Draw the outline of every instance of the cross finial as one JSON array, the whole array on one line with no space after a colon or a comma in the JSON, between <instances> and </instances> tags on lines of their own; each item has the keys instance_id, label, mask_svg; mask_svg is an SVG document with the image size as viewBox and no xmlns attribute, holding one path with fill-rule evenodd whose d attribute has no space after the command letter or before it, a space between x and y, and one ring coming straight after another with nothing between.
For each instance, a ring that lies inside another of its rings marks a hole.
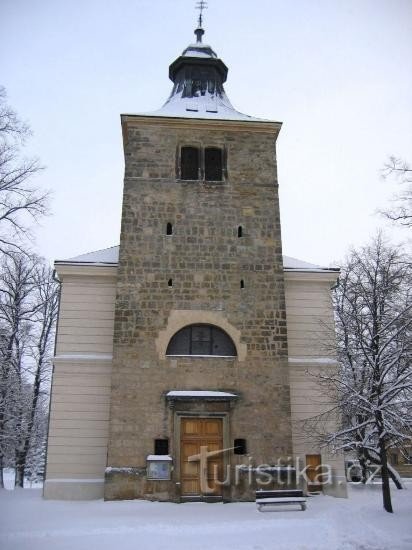
<instances>
[{"instance_id":1,"label":"cross finial","mask_svg":"<svg viewBox=\"0 0 412 550\"><path fill-rule=\"evenodd\" d=\"M196 9L199 9L198 27L195 31L196 36L197 38L197 42L200 43L202 42L202 37L204 33L204 30L202 26L203 22L203 10L208 8L207 7L207 1L203 0L199 0L196 4Z\"/></svg>"},{"instance_id":2,"label":"cross finial","mask_svg":"<svg viewBox=\"0 0 412 550\"><path fill-rule=\"evenodd\" d=\"M203 0L201 0L196 3L196 9L198 9L200 13L199 14L198 23L198 27L201 28L202 28L203 20L203 10L207 9L207 1Z\"/></svg>"}]
</instances>

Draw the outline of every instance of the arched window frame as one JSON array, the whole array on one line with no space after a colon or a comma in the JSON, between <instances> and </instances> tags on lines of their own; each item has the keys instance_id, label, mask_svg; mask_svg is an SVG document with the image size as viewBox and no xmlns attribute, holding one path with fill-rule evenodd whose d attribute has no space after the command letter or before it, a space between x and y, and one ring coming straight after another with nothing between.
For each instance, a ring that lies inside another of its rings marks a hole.
<instances>
[{"instance_id":1,"label":"arched window frame","mask_svg":"<svg viewBox=\"0 0 412 550\"><path fill-rule=\"evenodd\" d=\"M218 326L204 323L198 323L185 326L179 330L171 337L166 350L166 356L171 357L217 357L234 358L238 356L236 346L231 337L222 329ZM230 353L213 353L220 338L222 347L226 346ZM196 334L200 328L207 333L208 339L198 340ZM176 347L185 347L185 352L177 353L171 353L171 348ZM199 346L204 349L202 353L197 353ZM181 341L177 344L176 339L181 337ZM208 348L206 353L206 347Z\"/></svg>"}]
</instances>

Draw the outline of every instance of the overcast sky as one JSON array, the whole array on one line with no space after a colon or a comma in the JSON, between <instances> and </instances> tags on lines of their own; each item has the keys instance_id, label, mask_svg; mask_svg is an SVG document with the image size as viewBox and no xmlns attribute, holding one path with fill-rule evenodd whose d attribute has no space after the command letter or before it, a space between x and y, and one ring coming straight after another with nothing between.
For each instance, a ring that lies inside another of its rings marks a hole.
<instances>
[{"instance_id":1,"label":"overcast sky","mask_svg":"<svg viewBox=\"0 0 412 550\"><path fill-rule=\"evenodd\" d=\"M211 0L205 14L205 42L210 44L230 69L226 89L235 108L248 114L284 122L277 145L284 254L326 265L343 257L349 246L362 244L381 226L388 226L374 211L385 205L397 186L383 181L379 171L388 155L394 154L412 161L412 0ZM120 227L123 169L120 113L141 112L158 109L169 96L168 66L193 39L196 16L193 0L0 0L0 81L7 89L10 103L30 124L34 134L30 142L30 152L39 156L46 169L37 179L37 183L53 191L52 213L37 230L37 249L50 261L118 244ZM388 228L393 239L406 239L407 232Z\"/></svg>"}]
</instances>

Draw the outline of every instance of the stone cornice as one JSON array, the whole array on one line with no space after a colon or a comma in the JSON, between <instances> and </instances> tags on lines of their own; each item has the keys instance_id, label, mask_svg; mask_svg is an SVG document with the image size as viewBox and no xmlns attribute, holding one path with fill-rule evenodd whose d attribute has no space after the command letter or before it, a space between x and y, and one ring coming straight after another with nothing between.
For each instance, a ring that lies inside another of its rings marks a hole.
<instances>
[{"instance_id":1,"label":"stone cornice","mask_svg":"<svg viewBox=\"0 0 412 550\"><path fill-rule=\"evenodd\" d=\"M146 125L182 128L195 129L215 129L219 128L226 131L266 133L278 135L282 125L282 122L270 121L248 121L236 120L214 119L175 117L122 114L121 120L123 131L123 136L125 137L127 127Z\"/></svg>"}]
</instances>

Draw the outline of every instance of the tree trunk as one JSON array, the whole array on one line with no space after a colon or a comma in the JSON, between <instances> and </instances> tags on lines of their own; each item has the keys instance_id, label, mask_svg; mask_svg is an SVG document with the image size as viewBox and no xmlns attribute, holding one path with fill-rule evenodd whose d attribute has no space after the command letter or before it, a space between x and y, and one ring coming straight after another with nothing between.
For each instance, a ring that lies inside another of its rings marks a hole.
<instances>
[{"instance_id":1,"label":"tree trunk","mask_svg":"<svg viewBox=\"0 0 412 550\"><path fill-rule=\"evenodd\" d=\"M367 463L366 458L363 456L359 456L359 461L361 468L361 480L363 484L366 484L368 478L368 474Z\"/></svg>"},{"instance_id":2,"label":"tree trunk","mask_svg":"<svg viewBox=\"0 0 412 550\"><path fill-rule=\"evenodd\" d=\"M388 513L393 513L391 498L388 467L387 460L387 454L385 445L384 441L380 440L379 442L379 446L381 462L382 489L383 503L384 508Z\"/></svg>"},{"instance_id":3,"label":"tree trunk","mask_svg":"<svg viewBox=\"0 0 412 550\"><path fill-rule=\"evenodd\" d=\"M4 489L4 484L3 467L3 456L1 456L0 459L0 488Z\"/></svg>"},{"instance_id":4,"label":"tree trunk","mask_svg":"<svg viewBox=\"0 0 412 550\"><path fill-rule=\"evenodd\" d=\"M37 406L40 393L41 378L41 374L43 363L43 357L41 354L37 366L32 396L30 404L30 410L29 419L24 438L22 448L16 455L16 473L18 468L20 468L20 474L19 481L21 481L21 487L23 487L24 480L24 476L26 468L27 460L30 448L30 443L32 439L32 433L34 425ZM17 473L16 475L16 485L17 483Z\"/></svg>"},{"instance_id":5,"label":"tree trunk","mask_svg":"<svg viewBox=\"0 0 412 550\"><path fill-rule=\"evenodd\" d=\"M23 458L21 452L17 451L16 450L15 461L15 470L16 474L15 479L15 486L18 486L22 488L24 487L24 477L25 467Z\"/></svg>"},{"instance_id":6,"label":"tree trunk","mask_svg":"<svg viewBox=\"0 0 412 550\"><path fill-rule=\"evenodd\" d=\"M401 479L397 471L389 464L388 465L388 472L390 477L394 483L398 490L404 489Z\"/></svg>"},{"instance_id":7,"label":"tree trunk","mask_svg":"<svg viewBox=\"0 0 412 550\"><path fill-rule=\"evenodd\" d=\"M387 463L388 474L394 483L397 489L400 490L404 488L399 478L399 477L392 467ZM380 461L379 460L379 455L375 456L371 456L370 452L366 451L366 456L369 461L373 464L381 466L382 465Z\"/></svg>"}]
</instances>

